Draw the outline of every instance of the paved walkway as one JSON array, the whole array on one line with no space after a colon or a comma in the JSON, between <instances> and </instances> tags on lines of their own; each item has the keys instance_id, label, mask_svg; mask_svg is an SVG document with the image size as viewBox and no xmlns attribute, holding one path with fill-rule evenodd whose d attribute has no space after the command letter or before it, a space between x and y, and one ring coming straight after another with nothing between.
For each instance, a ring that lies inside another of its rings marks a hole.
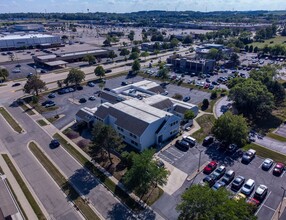
<instances>
[{"instance_id":1,"label":"paved walkway","mask_svg":"<svg viewBox=\"0 0 286 220\"><path fill-rule=\"evenodd\" d=\"M12 188L20 204L28 218L29 219L37 219L37 217L34 212L30 204L26 198L17 181L11 172L9 168L4 160L2 156L0 156L0 166L2 169ZM34 195L33 195L35 199L38 198ZM43 210L44 210L42 206L41 208ZM18 172L20 173L19 169ZM48 216L47 214L46 216Z\"/></svg>"}]
</instances>

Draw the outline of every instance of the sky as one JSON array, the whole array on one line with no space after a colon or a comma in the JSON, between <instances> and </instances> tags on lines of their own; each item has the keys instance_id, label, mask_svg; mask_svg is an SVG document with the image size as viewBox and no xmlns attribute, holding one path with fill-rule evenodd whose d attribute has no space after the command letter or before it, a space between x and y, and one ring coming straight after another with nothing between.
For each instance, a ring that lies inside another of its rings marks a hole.
<instances>
[{"instance_id":1,"label":"sky","mask_svg":"<svg viewBox=\"0 0 286 220\"><path fill-rule=\"evenodd\" d=\"M187 10L198 11L215 11L234 10L238 11L253 10L286 10L286 0L0 0L0 13L27 12L65 12L69 13L78 12L99 12L113 12L120 13L147 10L154 10L183 11Z\"/></svg>"}]
</instances>

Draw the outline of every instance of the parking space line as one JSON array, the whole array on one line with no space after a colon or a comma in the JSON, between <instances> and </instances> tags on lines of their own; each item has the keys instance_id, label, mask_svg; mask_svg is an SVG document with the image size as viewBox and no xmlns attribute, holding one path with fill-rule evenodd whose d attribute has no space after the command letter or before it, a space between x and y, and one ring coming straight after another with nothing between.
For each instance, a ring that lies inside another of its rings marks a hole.
<instances>
[{"instance_id":1,"label":"parking space line","mask_svg":"<svg viewBox=\"0 0 286 220\"><path fill-rule=\"evenodd\" d=\"M271 168L270 168L268 172L271 173L275 166L275 164L274 162Z\"/></svg>"},{"instance_id":2,"label":"parking space line","mask_svg":"<svg viewBox=\"0 0 286 220\"><path fill-rule=\"evenodd\" d=\"M285 169L280 177L281 179L284 175L285 173Z\"/></svg>"},{"instance_id":3,"label":"parking space line","mask_svg":"<svg viewBox=\"0 0 286 220\"><path fill-rule=\"evenodd\" d=\"M181 156L181 157L185 155L186 154L180 151L176 149L178 148L171 147L173 148L169 148L166 150L171 150L175 153Z\"/></svg>"},{"instance_id":4,"label":"parking space line","mask_svg":"<svg viewBox=\"0 0 286 220\"><path fill-rule=\"evenodd\" d=\"M259 212L261 208L262 208L269 197L272 192L273 191L270 191L260 206L255 213L255 217Z\"/></svg>"},{"instance_id":5,"label":"parking space line","mask_svg":"<svg viewBox=\"0 0 286 220\"><path fill-rule=\"evenodd\" d=\"M183 155L181 155L179 156L172 152L168 149L165 151L167 152L176 158L180 159L182 156L185 156Z\"/></svg>"},{"instance_id":6,"label":"parking space line","mask_svg":"<svg viewBox=\"0 0 286 220\"><path fill-rule=\"evenodd\" d=\"M259 166L258 168L261 169L261 168L263 164L263 161Z\"/></svg>"},{"instance_id":7,"label":"parking space line","mask_svg":"<svg viewBox=\"0 0 286 220\"><path fill-rule=\"evenodd\" d=\"M157 155L162 158L160 159L162 159L171 164L172 164L175 162L166 156L162 154Z\"/></svg>"},{"instance_id":8,"label":"parking space line","mask_svg":"<svg viewBox=\"0 0 286 220\"><path fill-rule=\"evenodd\" d=\"M275 212L276 210L266 205L262 205L265 207Z\"/></svg>"}]
</instances>

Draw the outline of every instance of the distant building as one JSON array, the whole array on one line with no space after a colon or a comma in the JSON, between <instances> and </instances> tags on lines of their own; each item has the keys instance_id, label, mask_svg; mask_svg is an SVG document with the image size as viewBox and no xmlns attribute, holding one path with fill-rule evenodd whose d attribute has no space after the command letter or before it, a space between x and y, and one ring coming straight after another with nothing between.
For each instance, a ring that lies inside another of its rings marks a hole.
<instances>
[{"instance_id":1,"label":"distant building","mask_svg":"<svg viewBox=\"0 0 286 220\"><path fill-rule=\"evenodd\" d=\"M142 43L141 46L141 50L146 51L153 52L155 49L155 43L157 43L159 46L159 48L157 49L161 50L162 48L162 42L145 42L146 43Z\"/></svg>"},{"instance_id":2,"label":"distant building","mask_svg":"<svg viewBox=\"0 0 286 220\"><path fill-rule=\"evenodd\" d=\"M24 34L20 35L0 35L0 50L7 50L23 48L36 47L45 44L53 45L56 46L61 45L61 39L59 36L55 36L46 34Z\"/></svg>"},{"instance_id":3,"label":"distant building","mask_svg":"<svg viewBox=\"0 0 286 220\"><path fill-rule=\"evenodd\" d=\"M225 57L229 57L231 53L231 49L227 48L223 45L219 44L204 44L196 48L196 57L201 58L207 58L208 55L210 50L212 49L216 49L222 52L222 53Z\"/></svg>"},{"instance_id":4,"label":"distant building","mask_svg":"<svg viewBox=\"0 0 286 220\"><path fill-rule=\"evenodd\" d=\"M83 108L76 113L76 120L79 122L85 122L91 126L96 122L99 121L112 126L118 133L122 137L125 142L134 147L139 151L141 151L152 146L159 145L159 146L176 135L180 129L180 123L184 116L185 110L192 110L196 116L198 113L198 106L188 103L176 100L172 98L158 94L163 90L157 83L145 80L136 83L114 89L109 92L103 92L101 96L103 104L98 107L93 109Z\"/></svg>"},{"instance_id":5,"label":"distant building","mask_svg":"<svg viewBox=\"0 0 286 220\"><path fill-rule=\"evenodd\" d=\"M64 65L68 63L66 62L73 62L82 60L86 55L92 55L96 57L107 57L109 52L108 50L96 49L98 50L80 51L68 53L51 54L47 55L37 56L33 56L34 62L39 65L52 67L57 66Z\"/></svg>"},{"instance_id":6,"label":"distant building","mask_svg":"<svg viewBox=\"0 0 286 220\"><path fill-rule=\"evenodd\" d=\"M194 73L198 74L202 73L206 74L213 71L213 70L215 66L215 60L203 59L195 59L191 57L183 57L178 55L174 55L167 58L167 63L172 65L173 70L183 72L187 74Z\"/></svg>"},{"instance_id":7,"label":"distant building","mask_svg":"<svg viewBox=\"0 0 286 220\"><path fill-rule=\"evenodd\" d=\"M10 31L17 31L15 32L19 31L28 32L32 31L39 32L44 32L45 30L44 26L41 24L16 24L12 26L11 25Z\"/></svg>"}]
</instances>

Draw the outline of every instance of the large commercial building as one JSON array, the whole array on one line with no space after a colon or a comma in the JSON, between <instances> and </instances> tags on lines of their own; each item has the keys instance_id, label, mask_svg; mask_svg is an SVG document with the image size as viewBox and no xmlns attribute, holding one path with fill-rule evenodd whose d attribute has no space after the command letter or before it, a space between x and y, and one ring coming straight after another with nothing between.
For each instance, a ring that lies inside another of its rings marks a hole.
<instances>
[{"instance_id":1,"label":"large commercial building","mask_svg":"<svg viewBox=\"0 0 286 220\"><path fill-rule=\"evenodd\" d=\"M141 151L152 146L161 146L163 143L172 138L179 132L181 120L183 119L185 111L192 110L196 116L199 110L197 106L192 104L176 100L159 94L163 90L157 83L145 80L136 83L114 89L109 92L104 92L101 94L102 104L98 107L91 109L87 108L83 108L76 113L76 120L79 122L85 122L91 126L95 122L99 121L112 126L124 140L128 144L134 147L139 151Z\"/></svg>"},{"instance_id":2,"label":"large commercial building","mask_svg":"<svg viewBox=\"0 0 286 220\"><path fill-rule=\"evenodd\" d=\"M231 49L228 48L223 45L219 44L202 44L196 48L196 57L201 58L207 58L209 53L211 49L216 49L220 51L225 57L229 57L231 53Z\"/></svg>"},{"instance_id":3,"label":"large commercial building","mask_svg":"<svg viewBox=\"0 0 286 220\"><path fill-rule=\"evenodd\" d=\"M167 58L167 64L169 64L171 68L172 68L176 71L184 72L184 73L188 74L192 73L199 74L206 74L213 71L213 70L215 66L215 62L214 60L204 59L195 59L191 57L183 57L179 55L174 55Z\"/></svg>"},{"instance_id":4,"label":"large commercial building","mask_svg":"<svg viewBox=\"0 0 286 220\"><path fill-rule=\"evenodd\" d=\"M45 34L24 34L20 35L0 35L0 50L9 50L13 49L24 48L35 47L43 45L48 45L46 44L57 46L61 45L61 40L60 36L56 36Z\"/></svg>"},{"instance_id":5,"label":"large commercial building","mask_svg":"<svg viewBox=\"0 0 286 220\"><path fill-rule=\"evenodd\" d=\"M33 31L40 32L44 32L45 30L44 26L41 24L16 24L11 27L10 31L20 31L29 32Z\"/></svg>"}]
</instances>

